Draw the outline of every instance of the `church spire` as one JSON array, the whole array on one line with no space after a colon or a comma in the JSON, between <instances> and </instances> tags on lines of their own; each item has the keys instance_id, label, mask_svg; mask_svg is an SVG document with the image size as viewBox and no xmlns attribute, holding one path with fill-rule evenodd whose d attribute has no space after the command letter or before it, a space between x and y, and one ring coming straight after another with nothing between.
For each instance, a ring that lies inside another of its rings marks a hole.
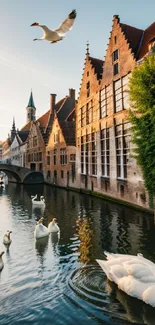
<instances>
[{"instance_id":1,"label":"church spire","mask_svg":"<svg viewBox=\"0 0 155 325\"><path fill-rule=\"evenodd\" d=\"M13 122L11 132L11 143L13 141L16 134L15 120L14 116L13 118Z\"/></svg>"},{"instance_id":2,"label":"church spire","mask_svg":"<svg viewBox=\"0 0 155 325\"><path fill-rule=\"evenodd\" d=\"M30 96L29 100L27 108L26 106L27 112L27 122L32 121L34 121L36 118L35 113L36 115L36 107L35 107L33 98L32 89L31 90Z\"/></svg>"},{"instance_id":3,"label":"church spire","mask_svg":"<svg viewBox=\"0 0 155 325\"><path fill-rule=\"evenodd\" d=\"M28 107L32 107L32 108L36 109L34 103L32 91L32 88L31 91L29 100L27 108Z\"/></svg>"}]
</instances>

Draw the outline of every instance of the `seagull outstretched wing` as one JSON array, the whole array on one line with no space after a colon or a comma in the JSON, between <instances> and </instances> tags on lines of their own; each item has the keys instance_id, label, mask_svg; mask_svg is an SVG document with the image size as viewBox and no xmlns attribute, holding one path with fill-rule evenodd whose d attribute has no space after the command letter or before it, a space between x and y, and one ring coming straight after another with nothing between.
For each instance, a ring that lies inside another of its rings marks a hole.
<instances>
[{"instance_id":1,"label":"seagull outstretched wing","mask_svg":"<svg viewBox=\"0 0 155 325\"><path fill-rule=\"evenodd\" d=\"M60 35L58 36L64 36L68 31L72 29L76 16L76 10L73 10L68 16L55 31L56 32Z\"/></svg>"}]
</instances>

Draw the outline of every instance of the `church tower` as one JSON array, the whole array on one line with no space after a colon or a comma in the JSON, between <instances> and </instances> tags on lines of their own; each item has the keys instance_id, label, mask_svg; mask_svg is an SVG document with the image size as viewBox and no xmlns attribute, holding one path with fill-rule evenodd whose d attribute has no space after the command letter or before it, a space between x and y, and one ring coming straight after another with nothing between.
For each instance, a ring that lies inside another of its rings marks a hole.
<instances>
[{"instance_id":1,"label":"church tower","mask_svg":"<svg viewBox=\"0 0 155 325\"><path fill-rule=\"evenodd\" d=\"M36 118L36 114L35 116L36 112L36 109L34 103L33 97L32 90L31 91L30 97L29 100L27 108L26 106L27 114L27 122L32 121L34 121Z\"/></svg>"},{"instance_id":2,"label":"church tower","mask_svg":"<svg viewBox=\"0 0 155 325\"><path fill-rule=\"evenodd\" d=\"M12 143L16 134L15 120L13 117L13 122L11 132L11 141Z\"/></svg>"}]
</instances>

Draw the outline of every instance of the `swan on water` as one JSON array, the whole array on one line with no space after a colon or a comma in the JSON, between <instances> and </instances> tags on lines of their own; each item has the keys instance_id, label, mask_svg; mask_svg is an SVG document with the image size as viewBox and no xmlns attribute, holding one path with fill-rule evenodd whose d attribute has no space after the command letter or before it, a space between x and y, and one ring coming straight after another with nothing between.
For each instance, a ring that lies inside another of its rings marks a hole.
<instances>
[{"instance_id":1,"label":"swan on water","mask_svg":"<svg viewBox=\"0 0 155 325\"><path fill-rule=\"evenodd\" d=\"M39 40L46 40L52 43L56 43L64 38L67 32L72 29L76 16L76 10L72 10L72 11L68 16L60 25L57 29L53 30L50 30L47 26L43 25L40 25L40 24L36 22L32 24L31 25L31 26L35 26L39 27L43 30L44 34L41 38L38 39L38 38L33 39L34 41Z\"/></svg>"},{"instance_id":2,"label":"swan on water","mask_svg":"<svg viewBox=\"0 0 155 325\"><path fill-rule=\"evenodd\" d=\"M2 256L4 253L4 252L3 250L0 254L0 272L2 270L4 266L4 262L3 261Z\"/></svg>"},{"instance_id":3,"label":"swan on water","mask_svg":"<svg viewBox=\"0 0 155 325\"><path fill-rule=\"evenodd\" d=\"M4 234L3 239L3 243L7 245L10 245L12 241L11 236L10 238L10 234L13 232L8 230L7 233Z\"/></svg>"},{"instance_id":4,"label":"swan on water","mask_svg":"<svg viewBox=\"0 0 155 325\"><path fill-rule=\"evenodd\" d=\"M55 218L53 218L51 222L50 222L48 226L48 230L51 234L52 231L52 233L56 232L60 232L60 229L56 222L57 219Z\"/></svg>"},{"instance_id":5,"label":"swan on water","mask_svg":"<svg viewBox=\"0 0 155 325\"><path fill-rule=\"evenodd\" d=\"M49 235L49 232L47 227L42 224L43 221L43 217L41 217L37 223L37 225L35 227L34 233L34 237L37 239L45 237Z\"/></svg>"},{"instance_id":6,"label":"swan on water","mask_svg":"<svg viewBox=\"0 0 155 325\"><path fill-rule=\"evenodd\" d=\"M37 198L37 193L35 196L31 196L32 202L33 205L45 207L45 200L43 196L40 196L40 200L36 200Z\"/></svg>"},{"instance_id":7,"label":"swan on water","mask_svg":"<svg viewBox=\"0 0 155 325\"><path fill-rule=\"evenodd\" d=\"M155 307L155 264L149 260L143 257L141 253L136 255L138 256L121 254L116 254L105 252L107 260L101 260L95 259L106 274L109 280L115 282L119 289L120 289L129 295L133 297L137 298L154 307Z\"/></svg>"}]
</instances>

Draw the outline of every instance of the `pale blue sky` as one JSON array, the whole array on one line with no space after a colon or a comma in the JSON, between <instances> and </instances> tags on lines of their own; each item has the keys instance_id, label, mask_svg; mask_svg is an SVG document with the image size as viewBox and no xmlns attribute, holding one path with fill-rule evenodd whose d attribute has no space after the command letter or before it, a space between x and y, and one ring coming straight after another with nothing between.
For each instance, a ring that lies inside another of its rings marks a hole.
<instances>
[{"instance_id":1,"label":"pale blue sky","mask_svg":"<svg viewBox=\"0 0 155 325\"><path fill-rule=\"evenodd\" d=\"M112 19L114 14L119 14L121 22L143 29L147 28L155 19L155 4L154 0L132 0L128 1L112 0L107 1L103 0L90 1L86 0L0 0L0 11L1 15L0 24L0 49L0 125L0 140L5 140L12 126L13 115L15 117L16 127L21 128L26 122L26 108L32 87L35 105L37 109L37 118L49 109L49 101L50 93L57 93L57 100L67 95L69 88L75 88L77 96L79 88L83 69L87 40L89 40L91 56L103 59L105 54L112 24ZM36 27L30 27L30 24L36 21L47 26L54 30L66 17L73 9L77 9L77 17L73 29L69 32L64 40L56 44L51 44L46 41L33 42L33 38L42 36L42 30Z\"/></svg>"}]
</instances>

